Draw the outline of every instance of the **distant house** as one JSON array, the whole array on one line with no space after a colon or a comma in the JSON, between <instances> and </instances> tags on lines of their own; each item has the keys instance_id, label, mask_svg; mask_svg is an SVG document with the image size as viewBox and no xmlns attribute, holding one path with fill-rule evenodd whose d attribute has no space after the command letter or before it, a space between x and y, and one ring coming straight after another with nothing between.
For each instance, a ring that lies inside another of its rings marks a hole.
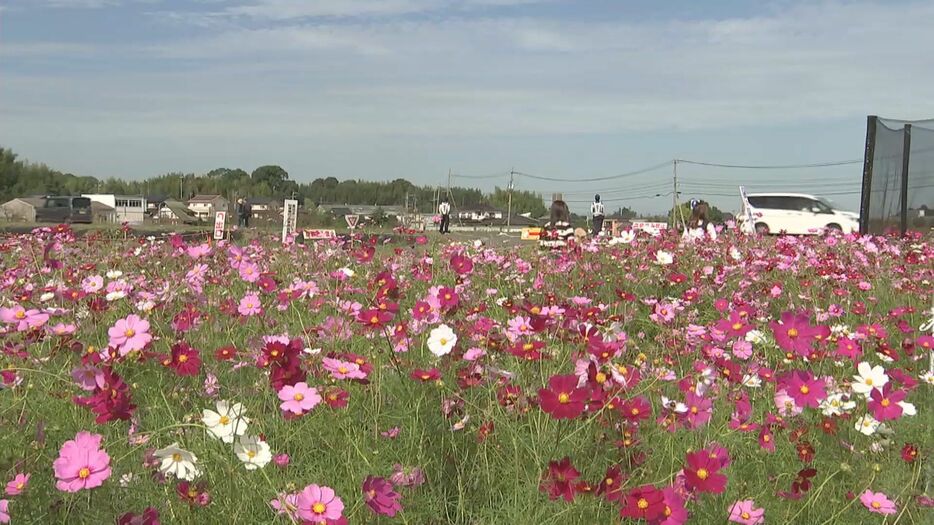
<instances>
[{"instance_id":1,"label":"distant house","mask_svg":"<svg viewBox=\"0 0 934 525\"><path fill-rule=\"evenodd\" d=\"M146 209L147 213L151 216L155 216L162 205L168 198L166 195L158 194L151 195L146 195Z\"/></svg>"},{"instance_id":2,"label":"distant house","mask_svg":"<svg viewBox=\"0 0 934 525\"><path fill-rule=\"evenodd\" d=\"M273 198L265 197L253 197L246 199L246 202L250 207L253 218L269 217L282 209L282 201Z\"/></svg>"},{"instance_id":3,"label":"distant house","mask_svg":"<svg viewBox=\"0 0 934 525\"><path fill-rule=\"evenodd\" d=\"M162 204L157 213L156 217L161 222L167 222L173 224L195 224L200 221L193 211L186 207L182 202L172 199L166 199Z\"/></svg>"},{"instance_id":4,"label":"distant house","mask_svg":"<svg viewBox=\"0 0 934 525\"><path fill-rule=\"evenodd\" d=\"M485 204L480 204L473 206L467 207L456 210L457 218L463 221L472 221L476 222L499 219L504 219L505 212L492 206Z\"/></svg>"},{"instance_id":5,"label":"distant house","mask_svg":"<svg viewBox=\"0 0 934 525\"><path fill-rule=\"evenodd\" d=\"M118 217L116 209L106 204L92 200L91 203L92 221L96 223L110 223L123 222L118 220Z\"/></svg>"},{"instance_id":6,"label":"distant house","mask_svg":"<svg viewBox=\"0 0 934 525\"><path fill-rule=\"evenodd\" d=\"M223 197L219 195L197 195L188 201L188 207L198 219L204 220L208 220L212 218L215 212L219 211L223 211L227 212L229 207L229 202Z\"/></svg>"},{"instance_id":7,"label":"distant house","mask_svg":"<svg viewBox=\"0 0 934 525\"><path fill-rule=\"evenodd\" d=\"M121 223L125 222L129 224L139 224L143 223L147 215L147 209L146 198L140 195L89 194L84 194L81 196L89 198L92 202L97 202L115 209L115 221Z\"/></svg>"},{"instance_id":8,"label":"distant house","mask_svg":"<svg viewBox=\"0 0 934 525\"><path fill-rule=\"evenodd\" d=\"M22 197L16 198L0 205L0 218L10 221L21 222L35 222L36 218L36 209L43 207L45 201L44 197Z\"/></svg>"}]
</instances>

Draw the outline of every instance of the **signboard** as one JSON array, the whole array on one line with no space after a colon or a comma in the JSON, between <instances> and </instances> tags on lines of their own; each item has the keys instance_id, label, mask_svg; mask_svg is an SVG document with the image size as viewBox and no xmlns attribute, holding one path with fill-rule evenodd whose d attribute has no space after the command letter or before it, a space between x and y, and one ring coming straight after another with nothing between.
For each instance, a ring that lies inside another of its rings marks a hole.
<instances>
[{"instance_id":1,"label":"signboard","mask_svg":"<svg viewBox=\"0 0 934 525\"><path fill-rule=\"evenodd\" d=\"M215 214L215 219L213 239L217 240L223 240L225 232L226 211L217 211Z\"/></svg>"},{"instance_id":2,"label":"signboard","mask_svg":"<svg viewBox=\"0 0 934 525\"><path fill-rule=\"evenodd\" d=\"M668 224L664 222L633 221L631 224L632 229L645 231L653 235L659 235L660 233L668 228Z\"/></svg>"},{"instance_id":3,"label":"signboard","mask_svg":"<svg viewBox=\"0 0 934 525\"><path fill-rule=\"evenodd\" d=\"M359 215L353 214L349 214L344 216L346 222L348 226L351 230L355 229L359 219Z\"/></svg>"},{"instance_id":4,"label":"signboard","mask_svg":"<svg viewBox=\"0 0 934 525\"><path fill-rule=\"evenodd\" d=\"M335 239L337 236L335 230L331 229L305 229L303 232L304 240L324 240Z\"/></svg>"},{"instance_id":5,"label":"signboard","mask_svg":"<svg viewBox=\"0 0 934 525\"><path fill-rule=\"evenodd\" d=\"M521 233L521 240L539 240L542 232L542 228L522 228Z\"/></svg>"},{"instance_id":6,"label":"signboard","mask_svg":"<svg viewBox=\"0 0 934 525\"><path fill-rule=\"evenodd\" d=\"M747 194L744 186L739 186L740 194L745 215L745 223L743 229L744 231L751 232L755 231L754 218L752 208L748 200Z\"/></svg>"},{"instance_id":7,"label":"signboard","mask_svg":"<svg viewBox=\"0 0 934 525\"><path fill-rule=\"evenodd\" d=\"M282 242L285 243L290 236L293 235L296 229L298 208L298 200L286 199L284 202L283 215Z\"/></svg>"}]
</instances>

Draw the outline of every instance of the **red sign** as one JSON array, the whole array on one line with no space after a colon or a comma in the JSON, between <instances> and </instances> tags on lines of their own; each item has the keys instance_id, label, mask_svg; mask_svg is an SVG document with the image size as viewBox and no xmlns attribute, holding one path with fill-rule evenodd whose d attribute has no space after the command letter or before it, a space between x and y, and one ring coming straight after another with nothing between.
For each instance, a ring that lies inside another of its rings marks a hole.
<instances>
[{"instance_id":1,"label":"red sign","mask_svg":"<svg viewBox=\"0 0 934 525\"><path fill-rule=\"evenodd\" d=\"M347 224L350 229L355 229L359 219L359 215L353 214L353 215L349 214L344 216L345 220Z\"/></svg>"},{"instance_id":2,"label":"red sign","mask_svg":"<svg viewBox=\"0 0 934 525\"><path fill-rule=\"evenodd\" d=\"M304 239L307 240L325 240L332 239L336 238L336 231L331 229L307 229L303 231Z\"/></svg>"}]
</instances>

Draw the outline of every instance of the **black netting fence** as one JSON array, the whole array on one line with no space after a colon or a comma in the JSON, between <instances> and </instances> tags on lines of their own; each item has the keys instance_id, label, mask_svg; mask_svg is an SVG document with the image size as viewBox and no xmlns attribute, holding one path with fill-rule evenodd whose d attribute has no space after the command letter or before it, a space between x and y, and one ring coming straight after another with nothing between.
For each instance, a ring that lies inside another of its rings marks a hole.
<instances>
[{"instance_id":1,"label":"black netting fence","mask_svg":"<svg viewBox=\"0 0 934 525\"><path fill-rule=\"evenodd\" d=\"M904 234L908 229L926 231L934 227L934 120L906 121L879 118L871 115L868 120L860 218L860 229L862 233L882 234L893 233Z\"/></svg>"}]
</instances>

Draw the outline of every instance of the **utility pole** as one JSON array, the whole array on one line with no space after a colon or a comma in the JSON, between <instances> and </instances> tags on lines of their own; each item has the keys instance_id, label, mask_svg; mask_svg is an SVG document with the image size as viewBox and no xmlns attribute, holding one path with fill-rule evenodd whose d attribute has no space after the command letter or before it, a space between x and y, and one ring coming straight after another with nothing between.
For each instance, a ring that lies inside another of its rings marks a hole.
<instances>
[{"instance_id":1,"label":"utility pole","mask_svg":"<svg viewBox=\"0 0 934 525\"><path fill-rule=\"evenodd\" d=\"M508 230L511 226L511 216L512 196L514 184L514 177L515 173L514 169L511 169L510 174L510 179L508 187L508 201L507 220L506 225Z\"/></svg>"},{"instance_id":2,"label":"utility pole","mask_svg":"<svg viewBox=\"0 0 934 525\"><path fill-rule=\"evenodd\" d=\"M676 221L676 217L678 204L678 180L677 169L678 161L676 158L673 162L673 205L671 215L671 225L672 229L676 229L677 225Z\"/></svg>"}]
</instances>

